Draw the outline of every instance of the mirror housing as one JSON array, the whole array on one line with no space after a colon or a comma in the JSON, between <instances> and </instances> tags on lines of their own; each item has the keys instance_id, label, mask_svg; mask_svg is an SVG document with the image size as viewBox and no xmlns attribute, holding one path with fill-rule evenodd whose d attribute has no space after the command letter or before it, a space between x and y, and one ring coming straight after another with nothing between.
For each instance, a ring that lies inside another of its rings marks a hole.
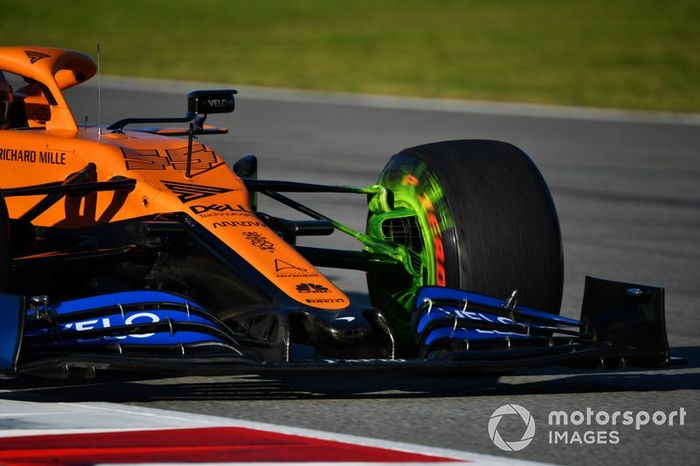
<instances>
[{"instance_id":1,"label":"mirror housing","mask_svg":"<svg viewBox=\"0 0 700 466\"><path fill-rule=\"evenodd\" d=\"M227 90L198 90L190 92L187 96L188 106L188 110L186 115L182 117L148 118L126 118L118 121L108 126L107 129L113 132L121 132L126 125L133 124L178 123L183 123L194 122L195 129L202 130L207 114L222 113L230 113L234 111L235 107L234 95L238 93L236 90L231 89ZM223 131L217 131L218 134Z\"/></svg>"},{"instance_id":2,"label":"mirror housing","mask_svg":"<svg viewBox=\"0 0 700 466\"><path fill-rule=\"evenodd\" d=\"M234 96L238 91L230 89L228 90L198 90L190 92L187 96L188 104L188 113L192 114L201 115L220 113L230 113L234 111L235 107L235 101Z\"/></svg>"}]
</instances>

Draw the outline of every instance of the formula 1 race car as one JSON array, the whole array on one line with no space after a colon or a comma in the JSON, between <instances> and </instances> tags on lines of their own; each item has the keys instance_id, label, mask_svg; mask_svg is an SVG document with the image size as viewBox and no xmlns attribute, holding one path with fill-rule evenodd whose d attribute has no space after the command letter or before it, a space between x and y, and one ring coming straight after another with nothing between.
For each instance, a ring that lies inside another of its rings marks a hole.
<instances>
[{"instance_id":1,"label":"formula 1 race car","mask_svg":"<svg viewBox=\"0 0 700 466\"><path fill-rule=\"evenodd\" d=\"M406 149L391 158L374 185L365 188L257 179L257 159L247 155L229 168L218 152L198 140L199 135L225 134L228 130L204 124L208 114L233 112L236 90L201 90L188 93L185 117L123 119L104 127L76 125L62 91L91 78L97 71L92 58L73 51L31 47L4 47L0 49L0 197L0 372L5 375L91 376L100 371L144 372L150 375L259 373L273 371L315 371L502 372L554 364L586 367L661 366L671 363L665 331L663 289L588 278L580 321L558 315L562 297L563 267L561 238L556 211L546 183L526 153L509 144L485 140L444 141ZM290 198L286 193L357 193L368 198L367 231L357 231ZM366 271L371 308L353 302L316 268L329 267ZM337 231L352 236L365 246L357 252L296 245L299 236L329 235ZM303 213L308 219L296 220L267 215L256 207L261 194ZM22 83L11 86L5 75Z\"/></svg>"}]
</instances>

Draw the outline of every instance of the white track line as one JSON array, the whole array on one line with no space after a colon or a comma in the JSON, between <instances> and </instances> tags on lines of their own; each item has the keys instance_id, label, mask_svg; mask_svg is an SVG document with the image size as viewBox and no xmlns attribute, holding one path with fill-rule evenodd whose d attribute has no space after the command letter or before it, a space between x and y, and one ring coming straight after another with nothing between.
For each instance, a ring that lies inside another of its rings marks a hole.
<instances>
[{"instance_id":1,"label":"white track line","mask_svg":"<svg viewBox=\"0 0 700 466\"><path fill-rule=\"evenodd\" d=\"M332 104L356 106L374 108L433 111L470 114L604 121L688 125L700 125L700 114L645 111L634 111L611 109L502 102L473 101L452 99L438 99L335 92L311 91L250 86L238 86L231 83L215 83L191 81L181 81L113 76L102 76L102 88L109 89L183 95L194 89L235 88L239 90L239 99L245 99L305 103ZM83 87L97 87L97 80L83 84Z\"/></svg>"}]
</instances>

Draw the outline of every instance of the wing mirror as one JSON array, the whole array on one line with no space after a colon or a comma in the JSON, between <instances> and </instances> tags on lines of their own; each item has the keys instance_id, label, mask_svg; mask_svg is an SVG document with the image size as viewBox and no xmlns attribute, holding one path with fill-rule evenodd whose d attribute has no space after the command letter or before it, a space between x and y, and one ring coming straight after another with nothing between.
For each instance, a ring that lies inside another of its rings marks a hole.
<instances>
[{"instance_id":1,"label":"wing mirror","mask_svg":"<svg viewBox=\"0 0 700 466\"><path fill-rule=\"evenodd\" d=\"M197 90L191 92L187 95L188 105L188 113L202 115L220 113L230 113L234 111L235 107L235 102L234 95L238 92L235 90Z\"/></svg>"}]
</instances>

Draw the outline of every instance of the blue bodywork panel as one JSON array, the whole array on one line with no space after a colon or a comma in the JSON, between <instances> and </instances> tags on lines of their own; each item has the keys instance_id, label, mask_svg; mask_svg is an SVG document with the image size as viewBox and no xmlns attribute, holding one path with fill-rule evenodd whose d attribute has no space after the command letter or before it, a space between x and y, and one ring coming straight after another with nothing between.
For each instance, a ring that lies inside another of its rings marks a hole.
<instances>
[{"instance_id":1,"label":"blue bodywork panel","mask_svg":"<svg viewBox=\"0 0 700 466\"><path fill-rule=\"evenodd\" d=\"M19 350L21 344L24 325L24 298L20 296L4 294L0 294L0 373L4 373L11 374L15 372L16 368Z\"/></svg>"},{"instance_id":2,"label":"blue bodywork panel","mask_svg":"<svg viewBox=\"0 0 700 466\"><path fill-rule=\"evenodd\" d=\"M418 294L413 322L416 339L426 354L438 345L449 346L453 351L457 348L468 349L476 344L481 347L502 348L509 348L512 343L527 342L534 344L548 344L553 333L579 334L580 321L510 303L506 300L471 292L441 287L423 287Z\"/></svg>"},{"instance_id":3,"label":"blue bodywork panel","mask_svg":"<svg viewBox=\"0 0 700 466\"><path fill-rule=\"evenodd\" d=\"M175 294L157 291L133 291L108 294L50 304L43 313L49 316L46 325L33 325L25 334L27 338L56 335L60 336L54 342L55 346L103 343L115 343L145 346L153 345L158 346L213 342L224 344L225 340L215 335L222 332L223 324L207 314L198 304ZM27 320L36 319L36 310L27 310ZM186 328L180 324L188 324Z\"/></svg>"}]
</instances>

